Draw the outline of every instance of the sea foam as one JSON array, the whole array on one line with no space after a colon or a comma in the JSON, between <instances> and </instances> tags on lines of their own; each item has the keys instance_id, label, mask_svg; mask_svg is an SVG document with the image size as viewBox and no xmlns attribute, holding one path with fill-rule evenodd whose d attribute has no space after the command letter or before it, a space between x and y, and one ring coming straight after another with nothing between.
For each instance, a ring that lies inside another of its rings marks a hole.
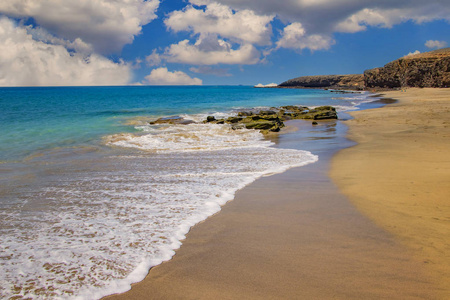
<instances>
[{"instance_id":1,"label":"sea foam","mask_svg":"<svg viewBox=\"0 0 450 300\"><path fill-rule=\"evenodd\" d=\"M69 299L96 299L109 294L127 291L132 283L143 279L151 267L171 258L192 226L218 212L224 204L234 198L235 193L261 176L282 172L292 167L301 166L317 161L318 157L309 152L291 149L277 149L258 132L244 129L235 131L226 125L191 124L168 126L139 126L140 134L125 134L107 137L108 145L121 148L120 154L112 154L94 162L78 163L63 172L56 173L48 178L46 186L27 192L26 201L18 202L22 208L12 207L2 211L0 217L2 221L1 252L0 296L4 298Z\"/></svg>"}]
</instances>

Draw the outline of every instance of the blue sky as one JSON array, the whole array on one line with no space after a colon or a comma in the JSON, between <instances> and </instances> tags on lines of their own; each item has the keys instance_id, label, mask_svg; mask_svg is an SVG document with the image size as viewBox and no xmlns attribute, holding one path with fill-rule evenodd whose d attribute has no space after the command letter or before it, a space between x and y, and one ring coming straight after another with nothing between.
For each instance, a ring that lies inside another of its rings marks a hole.
<instances>
[{"instance_id":1,"label":"blue sky","mask_svg":"<svg viewBox=\"0 0 450 300\"><path fill-rule=\"evenodd\" d=\"M390 61L417 51L423 52L450 46L450 2L446 0L277 0L84 0L76 1L54 0L22 0L3 0L0 4L0 86L28 86L161 84L246 85L278 83L291 78L305 75L362 73L366 69L381 66Z\"/></svg>"}]
</instances>

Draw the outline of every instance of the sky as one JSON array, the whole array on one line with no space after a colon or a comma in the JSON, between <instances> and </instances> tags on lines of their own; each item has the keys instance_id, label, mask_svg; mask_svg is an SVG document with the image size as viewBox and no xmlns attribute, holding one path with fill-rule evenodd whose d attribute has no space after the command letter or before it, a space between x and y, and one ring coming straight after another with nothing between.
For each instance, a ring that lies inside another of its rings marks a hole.
<instances>
[{"instance_id":1,"label":"sky","mask_svg":"<svg viewBox=\"0 0 450 300\"><path fill-rule=\"evenodd\" d=\"M450 0L210 0L22 0L1 0L0 5L0 86L180 85L249 85L279 83L298 76L340 74L356 74L368 69L381 66L393 60L412 53L425 52L450 46Z\"/></svg>"}]
</instances>

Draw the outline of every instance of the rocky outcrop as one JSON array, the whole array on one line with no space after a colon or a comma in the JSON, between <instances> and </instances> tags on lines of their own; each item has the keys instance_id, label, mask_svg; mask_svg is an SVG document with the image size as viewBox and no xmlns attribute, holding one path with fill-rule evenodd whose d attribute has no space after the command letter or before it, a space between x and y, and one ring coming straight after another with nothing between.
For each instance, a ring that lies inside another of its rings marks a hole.
<instances>
[{"instance_id":1,"label":"rocky outcrop","mask_svg":"<svg viewBox=\"0 0 450 300\"><path fill-rule=\"evenodd\" d=\"M450 48L446 48L429 52L406 56L387 64L383 67L364 71L364 80L366 88L390 88L413 87L435 87L439 88L446 87L450 87Z\"/></svg>"},{"instance_id":2,"label":"rocky outcrop","mask_svg":"<svg viewBox=\"0 0 450 300\"><path fill-rule=\"evenodd\" d=\"M343 89L360 90L364 88L364 78L362 74L354 74L352 75L329 75L309 76L305 76L291 79L280 84L279 83L279 87L308 88L324 88Z\"/></svg>"},{"instance_id":3,"label":"rocky outcrop","mask_svg":"<svg viewBox=\"0 0 450 300\"><path fill-rule=\"evenodd\" d=\"M261 110L257 109L245 110L240 111L234 116L222 119L217 119L213 116L207 116L206 120L202 123L219 124L230 124L232 129L236 130L245 128L259 130L264 134L272 132L278 132L285 126L284 121L295 119L315 120L338 119L337 113L335 108L331 106L322 106L314 108L310 108L301 106L283 106L278 108L273 107L268 110ZM148 123L151 125L188 125L196 122L192 120L185 119L179 116L171 116L158 119Z\"/></svg>"},{"instance_id":4,"label":"rocky outcrop","mask_svg":"<svg viewBox=\"0 0 450 300\"><path fill-rule=\"evenodd\" d=\"M216 119L212 116L208 116L204 123L223 124L231 124L233 129L241 129L243 128L260 130L264 134L271 132L277 132L285 126L283 121L294 119L307 119L314 120L337 119L338 117L335 108L330 106L323 106L311 109L307 107L297 106L284 106L279 108L271 108L270 110L250 111L242 111L237 114L237 116L230 117L226 119Z\"/></svg>"},{"instance_id":5,"label":"rocky outcrop","mask_svg":"<svg viewBox=\"0 0 450 300\"><path fill-rule=\"evenodd\" d=\"M176 124L185 125L195 123L193 120L187 120L179 116L169 116L171 117L166 117L160 118L156 120L149 123L150 125L167 124L175 125Z\"/></svg>"}]
</instances>

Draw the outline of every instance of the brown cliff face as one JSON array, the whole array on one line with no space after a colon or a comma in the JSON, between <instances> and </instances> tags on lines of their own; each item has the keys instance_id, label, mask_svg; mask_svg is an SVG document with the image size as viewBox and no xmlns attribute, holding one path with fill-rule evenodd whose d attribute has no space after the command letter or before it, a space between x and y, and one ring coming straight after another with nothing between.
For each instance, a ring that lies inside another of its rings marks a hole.
<instances>
[{"instance_id":1,"label":"brown cliff face","mask_svg":"<svg viewBox=\"0 0 450 300\"><path fill-rule=\"evenodd\" d=\"M411 87L450 87L450 48L446 48L429 52L406 56L387 64L383 67L364 71L364 81L366 88L388 88Z\"/></svg>"},{"instance_id":2,"label":"brown cliff face","mask_svg":"<svg viewBox=\"0 0 450 300\"><path fill-rule=\"evenodd\" d=\"M279 87L314 88L325 88L348 89L354 89L358 90L364 88L364 79L362 74L354 74L352 75L329 75L309 76L305 76L291 79L280 84Z\"/></svg>"}]
</instances>

